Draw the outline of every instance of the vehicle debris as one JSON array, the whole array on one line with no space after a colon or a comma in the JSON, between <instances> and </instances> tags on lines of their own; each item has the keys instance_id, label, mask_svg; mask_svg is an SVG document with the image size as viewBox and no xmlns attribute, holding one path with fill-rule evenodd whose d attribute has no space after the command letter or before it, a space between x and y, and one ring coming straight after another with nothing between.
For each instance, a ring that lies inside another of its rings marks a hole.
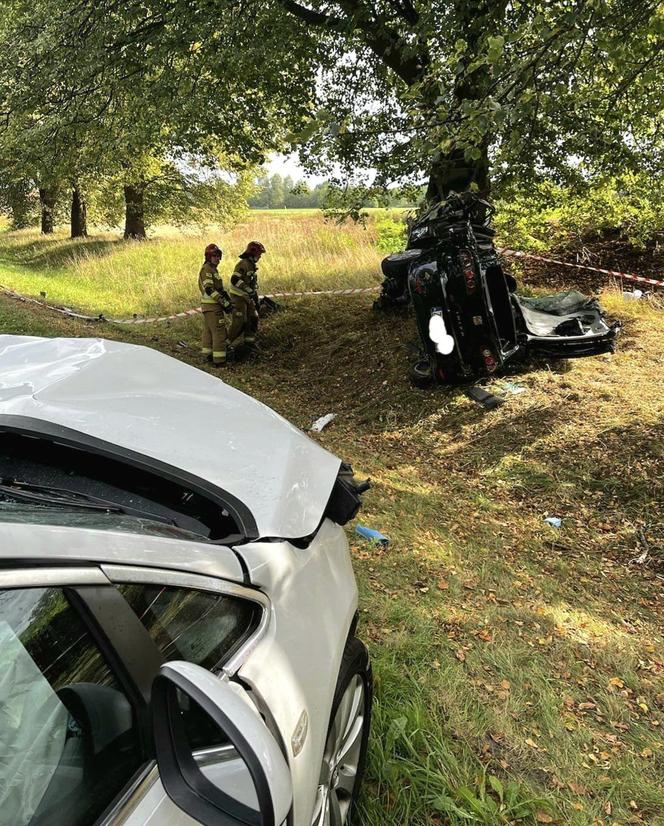
<instances>
[{"instance_id":1,"label":"vehicle debris","mask_svg":"<svg viewBox=\"0 0 664 826\"><path fill-rule=\"evenodd\" d=\"M368 540L374 544L377 544L386 547L389 543L389 538L378 531L374 529L358 524L355 529L357 534Z\"/></svg>"},{"instance_id":2,"label":"vehicle debris","mask_svg":"<svg viewBox=\"0 0 664 826\"><path fill-rule=\"evenodd\" d=\"M495 386L503 393L510 395L518 395L523 393L527 391L527 388L524 386L516 384L512 382L497 382Z\"/></svg>"},{"instance_id":3,"label":"vehicle debris","mask_svg":"<svg viewBox=\"0 0 664 826\"><path fill-rule=\"evenodd\" d=\"M487 410L492 410L500 406L505 403L505 399L495 395L478 386L472 386L466 392L467 396L478 403Z\"/></svg>"},{"instance_id":4,"label":"vehicle debris","mask_svg":"<svg viewBox=\"0 0 664 826\"><path fill-rule=\"evenodd\" d=\"M329 424L336 418L337 413L328 413L314 421L310 429L310 432L320 432Z\"/></svg>"}]
</instances>

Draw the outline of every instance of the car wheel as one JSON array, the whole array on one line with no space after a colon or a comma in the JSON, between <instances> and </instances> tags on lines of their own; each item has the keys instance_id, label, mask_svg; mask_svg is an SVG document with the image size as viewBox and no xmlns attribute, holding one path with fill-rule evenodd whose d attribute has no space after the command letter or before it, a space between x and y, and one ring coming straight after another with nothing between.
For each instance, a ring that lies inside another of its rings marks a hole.
<instances>
[{"instance_id":1,"label":"car wheel","mask_svg":"<svg viewBox=\"0 0 664 826\"><path fill-rule=\"evenodd\" d=\"M363 643L356 638L350 638L346 645L334 697L313 817L311 826L346 826L349 822L357 797L365 765L370 723L373 682L368 653Z\"/></svg>"},{"instance_id":2,"label":"car wheel","mask_svg":"<svg viewBox=\"0 0 664 826\"><path fill-rule=\"evenodd\" d=\"M410 375L411 381L414 386L421 389L429 388L433 381L430 362L427 360L420 360L411 366Z\"/></svg>"}]
</instances>

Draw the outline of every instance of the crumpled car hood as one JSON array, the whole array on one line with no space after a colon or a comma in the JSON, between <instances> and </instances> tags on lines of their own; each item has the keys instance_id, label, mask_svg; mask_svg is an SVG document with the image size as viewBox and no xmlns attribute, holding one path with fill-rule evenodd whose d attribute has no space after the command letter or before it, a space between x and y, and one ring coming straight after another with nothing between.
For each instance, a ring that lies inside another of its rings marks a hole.
<instances>
[{"instance_id":1,"label":"crumpled car hood","mask_svg":"<svg viewBox=\"0 0 664 826\"><path fill-rule=\"evenodd\" d=\"M159 461L193 475L234 496L248 508L256 524L258 537L300 538L313 534L322 518L340 468L341 461L265 405L212 376L150 348L100 339L53 339L0 335L0 416L19 416L64 427Z\"/></svg>"}]
</instances>

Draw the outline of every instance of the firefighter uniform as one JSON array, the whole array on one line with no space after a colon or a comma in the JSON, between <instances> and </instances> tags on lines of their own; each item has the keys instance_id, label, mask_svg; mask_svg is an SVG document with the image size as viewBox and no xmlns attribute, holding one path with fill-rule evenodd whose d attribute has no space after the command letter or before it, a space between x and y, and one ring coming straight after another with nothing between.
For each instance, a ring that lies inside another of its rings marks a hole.
<instances>
[{"instance_id":1,"label":"firefighter uniform","mask_svg":"<svg viewBox=\"0 0 664 826\"><path fill-rule=\"evenodd\" d=\"M224 312L229 306L229 300L216 266L207 260L200 270L198 282L201 295L201 308L203 317L202 354L212 358L213 363L217 365L226 363L227 353L227 332L224 317Z\"/></svg>"},{"instance_id":2,"label":"firefighter uniform","mask_svg":"<svg viewBox=\"0 0 664 826\"><path fill-rule=\"evenodd\" d=\"M241 256L232 275L229 290L233 309L231 326L228 333L229 341L235 345L243 342L253 346L258 327L257 294L257 268L254 260L245 254Z\"/></svg>"}]
</instances>

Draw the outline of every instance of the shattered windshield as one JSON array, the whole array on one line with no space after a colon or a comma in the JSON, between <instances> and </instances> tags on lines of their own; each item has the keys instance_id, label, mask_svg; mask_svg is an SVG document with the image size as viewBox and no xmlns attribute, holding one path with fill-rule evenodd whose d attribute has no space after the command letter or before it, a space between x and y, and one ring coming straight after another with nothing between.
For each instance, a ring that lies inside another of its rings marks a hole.
<instances>
[{"instance_id":1,"label":"shattered windshield","mask_svg":"<svg viewBox=\"0 0 664 826\"><path fill-rule=\"evenodd\" d=\"M26 524L84 528L90 530L106 530L190 540L199 542L206 541L205 537L175 526L139 517L101 511L84 511L72 506L71 508L60 505L53 507L45 505L0 501L0 523Z\"/></svg>"}]
</instances>

